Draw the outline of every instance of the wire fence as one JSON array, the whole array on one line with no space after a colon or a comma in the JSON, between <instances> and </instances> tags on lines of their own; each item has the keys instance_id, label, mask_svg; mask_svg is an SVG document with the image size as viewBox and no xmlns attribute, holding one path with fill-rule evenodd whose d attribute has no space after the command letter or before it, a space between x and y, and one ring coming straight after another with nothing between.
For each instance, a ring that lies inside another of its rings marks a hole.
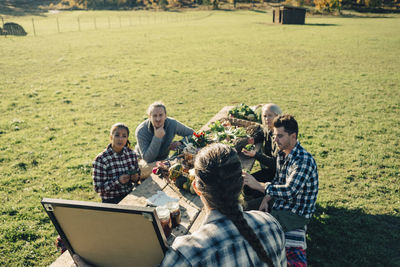
<instances>
[{"instance_id":1,"label":"wire fence","mask_svg":"<svg viewBox=\"0 0 400 267\"><path fill-rule=\"evenodd\" d=\"M80 14L74 16L62 14L62 12L46 17L25 17L17 19L14 17L10 20L6 17L2 17L3 27L4 29L4 24L10 22L16 23L22 26L28 35L37 36L54 34L72 32L78 32L129 27L144 25L150 25L176 23L183 23L204 18L210 15L210 12L147 12L135 13L135 11L121 15L94 14Z\"/></svg>"}]
</instances>

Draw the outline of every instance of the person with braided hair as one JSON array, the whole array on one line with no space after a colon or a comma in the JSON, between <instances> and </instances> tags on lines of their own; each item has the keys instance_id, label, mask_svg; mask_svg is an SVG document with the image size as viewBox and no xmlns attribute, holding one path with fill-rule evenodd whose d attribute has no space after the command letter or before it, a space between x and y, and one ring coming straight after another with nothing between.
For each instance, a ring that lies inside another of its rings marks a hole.
<instances>
[{"instance_id":1,"label":"person with braided hair","mask_svg":"<svg viewBox=\"0 0 400 267\"><path fill-rule=\"evenodd\" d=\"M204 148L196 155L194 188L204 205L207 217L203 225L196 231L190 235L181 236L176 238L160 264L160 267L169 267L198 266L209 267L222 266L237 267L264 266L287 267L285 244L285 238L282 228L276 219L267 213L260 211L251 211L243 212L239 203L239 196L243 186L242 167L237 153L234 149L227 145L216 143ZM73 258L78 267L85 267L90 266L78 255L74 254Z\"/></svg>"},{"instance_id":2,"label":"person with braided hair","mask_svg":"<svg viewBox=\"0 0 400 267\"><path fill-rule=\"evenodd\" d=\"M201 199L207 212L207 217L204 224L192 234L176 238L160 266L241 266L286 266L285 240L283 231L279 223L269 214L259 211L243 212L239 203L239 196L243 186L242 167L237 152L228 145L220 144L212 144L202 149L196 157L194 189Z\"/></svg>"}]
</instances>

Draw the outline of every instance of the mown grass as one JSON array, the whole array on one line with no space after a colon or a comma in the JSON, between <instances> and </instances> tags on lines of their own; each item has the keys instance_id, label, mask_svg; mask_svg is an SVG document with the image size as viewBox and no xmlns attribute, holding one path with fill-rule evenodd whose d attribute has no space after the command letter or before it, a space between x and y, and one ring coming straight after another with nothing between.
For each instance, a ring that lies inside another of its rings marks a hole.
<instances>
[{"instance_id":1,"label":"mown grass","mask_svg":"<svg viewBox=\"0 0 400 267\"><path fill-rule=\"evenodd\" d=\"M186 14L188 19L130 26L56 33L55 28L37 36L0 38L0 195L1 201L0 266L47 265L59 256L53 244L57 233L39 203L43 197L99 201L91 186L91 160L107 146L109 127L115 122L124 121L132 130L144 119L147 106L157 99L166 103L169 114L186 124L198 129L224 106L243 102L250 105L269 102L278 103L285 111L295 115L300 125L300 141L315 157L319 167L320 183L317 212L308 229L308 259L311 266L396 266L400 259L400 196L399 192L400 82L400 16L394 15L378 18L307 17L306 25L271 25L271 13L246 11L224 12L199 11L194 14ZM87 14L74 12L61 14L66 19ZM111 14L104 11L88 14L106 18ZM13 19L30 21L30 16Z\"/></svg>"}]
</instances>

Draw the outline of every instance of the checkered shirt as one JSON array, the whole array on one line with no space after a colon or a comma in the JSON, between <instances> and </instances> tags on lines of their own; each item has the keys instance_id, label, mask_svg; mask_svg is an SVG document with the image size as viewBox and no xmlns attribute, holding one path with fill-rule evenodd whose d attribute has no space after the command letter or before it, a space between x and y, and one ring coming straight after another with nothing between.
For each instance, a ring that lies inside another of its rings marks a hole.
<instances>
[{"instance_id":1,"label":"checkered shirt","mask_svg":"<svg viewBox=\"0 0 400 267\"><path fill-rule=\"evenodd\" d=\"M284 152L279 152L277 160L277 171L272 183L266 183L265 191L266 195L270 195L274 199L274 203L271 209L280 210L287 210L310 219L314 212L318 191L318 174L316 162L310 154L297 141L297 143L289 155L285 156Z\"/></svg>"},{"instance_id":2,"label":"checkered shirt","mask_svg":"<svg viewBox=\"0 0 400 267\"><path fill-rule=\"evenodd\" d=\"M102 199L112 199L121 196L130 192L133 186L131 181L125 184L120 184L119 177L124 174L127 174L129 170L134 170L140 173L136 153L127 147L123 147L122 153L118 154L112 150L111 145L109 145L104 151L97 156L93 162L93 183L95 191L99 194Z\"/></svg>"},{"instance_id":3,"label":"checkered shirt","mask_svg":"<svg viewBox=\"0 0 400 267\"><path fill-rule=\"evenodd\" d=\"M168 251L160 267L181 266L208 266L212 267L219 266L239 267L256 266L268 266L260 260L255 251L239 232L233 222L216 210L212 210L205 222L197 231L190 235L177 237ZM252 229L254 229L266 251L272 260L275 266L286 266L285 239L283 231L277 221L269 214L259 211L243 212L246 219Z\"/></svg>"}]
</instances>

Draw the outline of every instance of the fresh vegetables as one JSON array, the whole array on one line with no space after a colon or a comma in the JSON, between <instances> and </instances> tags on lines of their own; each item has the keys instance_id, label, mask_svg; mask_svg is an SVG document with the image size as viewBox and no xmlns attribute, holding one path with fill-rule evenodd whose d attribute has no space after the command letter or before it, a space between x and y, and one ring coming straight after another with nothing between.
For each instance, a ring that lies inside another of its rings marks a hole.
<instances>
[{"instance_id":1,"label":"fresh vegetables","mask_svg":"<svg viewBox=\"0 0 400 267\"><path fill-rule=\"evenodd\" d=\"M161 178L164 178L175 184L179 188L195 194L195 193L192 187L192 182L195 178L194 173L194 169L185 169L185 166L181 162L182 159L176 159L172 161L167 160L163 161L158 161L155 168L153 169L153 173L157 175Z\"/></svg>"},{"instance_id":2,"label":"fresh vegetables","mask_svg":"<svg viewBox=\"0 0 400 267\"><path fill-rule=\"evenodd\" d=\"M209 140L216 142L229 143L227 144L232 143L234 139L245 137L249 137L247 133L245 128L241 127L229 126L222 126L222 124L218 121L213 123L210 126L210 130L206 131Z\"/></svg>"},{"instance_id":3,"label":"fresh vegetables","mask_svg":"<svg viewBox=\"0 0 400 267\"><path fill-rule=\"evenodd\" d=\"M206 137L206 134L203 132L198 133L194 132L192 138L191 142L197 147L199 148L203 147L207 145L208 141Z\"/></svg>"},{"instance_id":4,"label":"fresh vegetables","mask_svg":"<svg viewBox=\"0 0 400 267\"><path fill-rule=\"evenodd\" d=\"M247 120L261 123L261 116L257 115L249 106L243 103L241 103L229 111L229 115L239 119L243 119Z\"/></svg>"},{"instance_id":5,"label":"fresh vegetables","mask_svg":"<svg viewBox=\"0 0 400 267\"><path fill-rule=\"evenodd\" d=\"M177 178L182 175L183 169L183 168L182 164L178 163L176 163L170 167L169 170L169 179L173 181L176 181Z\"/></svg>"},{"instance_id":6,"label":"fresh vegetables","mask_svg":"<svg viewBox=\"0 0 400 267\"><path fill-rule=\"evenodd\" d=\"M250 143L246 145L243 149L248 150L246 151L251 151L255 149L255 145L254 144L250 144Z\"/></svg>"},{"instance_id":7,"label":"fresh vegetables","mask_svg":"<svg viewBox=\"0 0 400 267\"><path fill-rule=\"evenodd\" d=\"M215 121L217 122L212 123L209 128L210 128L210 131L215 132L223 132L225 131L225 127L222 125L220 121Z\"/></svg>"}]
</instances>

